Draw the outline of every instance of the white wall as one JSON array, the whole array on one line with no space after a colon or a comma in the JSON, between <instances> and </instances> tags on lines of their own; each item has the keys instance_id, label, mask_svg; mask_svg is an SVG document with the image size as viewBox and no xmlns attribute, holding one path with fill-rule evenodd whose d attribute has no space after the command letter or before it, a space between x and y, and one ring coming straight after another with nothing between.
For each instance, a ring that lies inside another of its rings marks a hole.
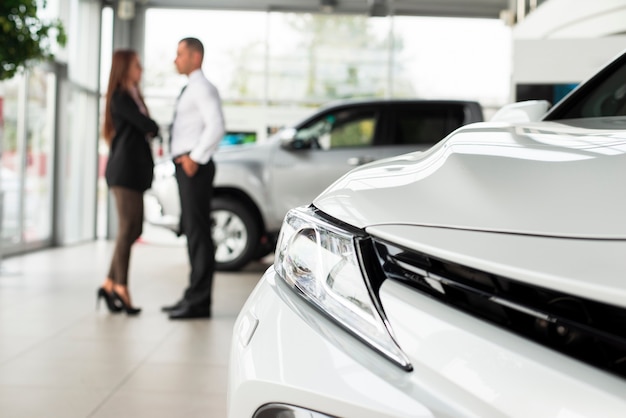
<instances>
[{"instance_id":1,"label":"white wall","mask_svg":"<svg viewBox=\"0 0 626 418\"><path fill-rule=\"evenodd\" d=\"M626 0L548 0L514 28L513 35L513 62L512 85L523 84L561 84L578 83L585 80L614 57L626 49Z\"/></svg>"},{"instance_id":2,"label":"white wall","mask_svg":"<svg viewBox=\"0 0 626 418\"><path fill-rule=\"evenodd\" d=\"M514 39L579 39L604 37L626 32L626 0L547 0L542 4L514 29Z\"/></svg>"},{"instance_id":3,"label":"white wall","mask_svg":"<svg viewBox=\"0 0 626 418\"><path fill-rule=\"evenodd\" d=\"M513 65L513 85L522 83L531 84L552 83L556 84L577 83L588 78L610 60L626 48L626 35L587 39L541 39L537 40L525 39L514 41Z\"/></svg>"}]
</instances>

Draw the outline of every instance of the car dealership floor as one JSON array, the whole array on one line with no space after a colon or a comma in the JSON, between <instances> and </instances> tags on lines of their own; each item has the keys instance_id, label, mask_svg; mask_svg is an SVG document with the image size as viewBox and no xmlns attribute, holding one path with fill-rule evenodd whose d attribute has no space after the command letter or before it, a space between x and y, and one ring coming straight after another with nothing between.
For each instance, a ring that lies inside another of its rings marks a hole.
<instances>
[{"instance_id":1,"label":"car dealership floor","mask_svg":"<svg viewBox=\"0 0 626 418\"><path fill-rule=\"evenodd\" d=\"M206 320L171 321L160 310L160 306L176 301L185 287L188 268L184 243L179 240L145 239L134 246L131 262L130 287L135 304L144 308L138 317L108 314L103 303L96 311L96 291L106 273L113 242L100 241L3 259L0 268L0 417L92 417L96 418L145 417L225 417L227 367L232 328L238 312L271 260L250 265L243 273L216 273L214 285L213 319Z\"/></svg>"}]
</instances>

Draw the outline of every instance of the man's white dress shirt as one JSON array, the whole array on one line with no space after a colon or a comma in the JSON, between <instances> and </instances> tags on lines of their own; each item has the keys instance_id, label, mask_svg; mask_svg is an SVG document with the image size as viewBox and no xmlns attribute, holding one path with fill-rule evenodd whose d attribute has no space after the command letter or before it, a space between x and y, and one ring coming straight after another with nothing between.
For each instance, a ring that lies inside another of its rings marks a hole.
<instances>
[{"instance_id":1,"label":"man's white dress shirt","mask_svg":"<svg viewBox=\"0 0 626 418\"><path fill-rule=\"evenodd\" d=\"M225 128L221 102L218 90L204 75L200 69L189 74L188 84L178 100L172 130L171 153L174 158L187 153L192 160L199 164L206 164L217 149L225 133Z\"/></svg>"}]
</instances>

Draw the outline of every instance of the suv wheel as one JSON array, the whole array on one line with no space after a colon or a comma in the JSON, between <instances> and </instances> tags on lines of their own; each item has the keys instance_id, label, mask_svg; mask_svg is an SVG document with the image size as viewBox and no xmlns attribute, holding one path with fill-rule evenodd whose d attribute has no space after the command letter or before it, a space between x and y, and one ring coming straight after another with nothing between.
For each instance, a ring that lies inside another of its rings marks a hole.
<instances>
[{"instance_id":1,"label":"suv wheel","mask_svg":"<svg viewBox=\"0 0 626 418\"><path fill-rule=\"evenodd\" d=\"M248 208L239 202L228 198L214 198L212 205L212 235L215 246L215 255L216 269L222 271L239 270L253 259L259 243L260 235L259 228Z\"/></svg>"}]
</instances>

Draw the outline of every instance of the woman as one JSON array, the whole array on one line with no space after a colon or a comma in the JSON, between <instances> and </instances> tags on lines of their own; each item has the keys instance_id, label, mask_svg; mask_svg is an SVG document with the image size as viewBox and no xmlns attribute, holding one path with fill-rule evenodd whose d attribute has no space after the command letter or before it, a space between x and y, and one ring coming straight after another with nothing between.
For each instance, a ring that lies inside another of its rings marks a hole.
<instances>
[{"instance_id":1,"label":"woman","mask_svg":"<svg viewBox=\"0 0 626 418\"><path fill-rule=\"evenodd\" d=\"M117 239L108 275L97 293L97 301L104 299L110 312L124 311L130 315L137 315L142 309L133 307L128 288L128 272L131 248L133 244L141 235L143 222L143 194L151 185L154 165L149 140L158 134L158 125L150 117L139 88L142 73L142 69L137 52L126 49L114 51L106 97L103 132L110 149L105 175L107 183L115 198L119 223Z\"/></svg>"}]
</instances>

